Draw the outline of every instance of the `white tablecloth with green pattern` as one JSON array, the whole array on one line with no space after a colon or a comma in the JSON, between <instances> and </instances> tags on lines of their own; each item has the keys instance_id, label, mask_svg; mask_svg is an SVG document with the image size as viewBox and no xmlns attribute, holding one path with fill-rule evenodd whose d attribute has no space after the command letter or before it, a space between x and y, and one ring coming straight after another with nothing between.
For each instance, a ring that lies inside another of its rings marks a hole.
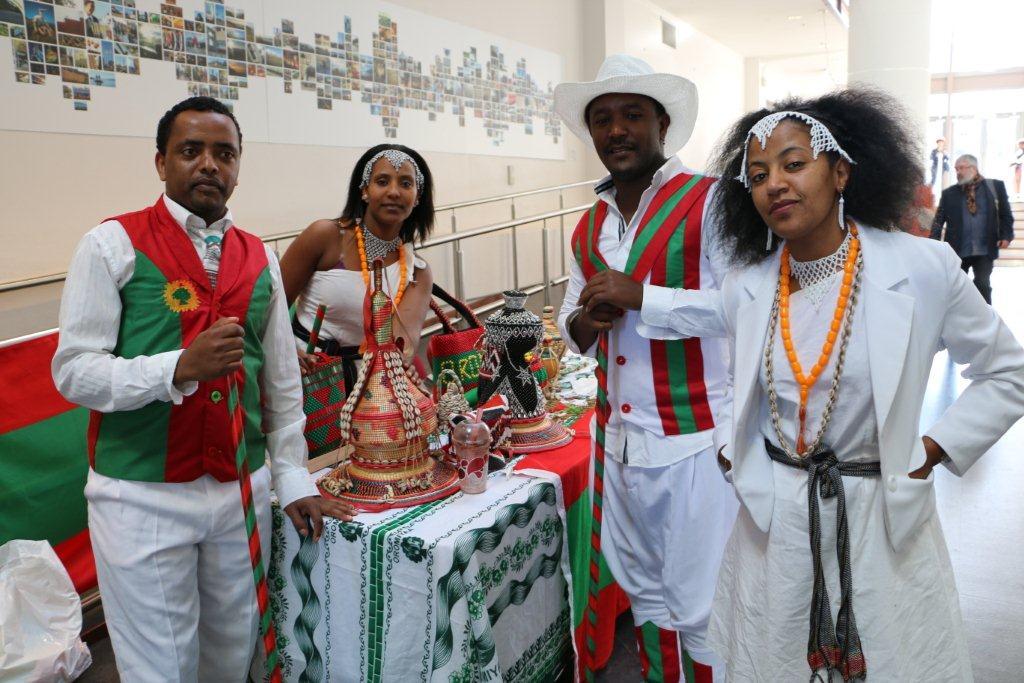
<instances>
[{"instance_id":1,"label":"white tablecloth with green pattern","mask_svg":"<svg viewBox=\"0 0 1024 683\"><path fill-rule=\"evenodd\" d=\"M537 471L534 476L500 472L492 473L487 491L477 495L458 494L435 503L382 513L362 513L350 524L329 518L320 544L304 543L276 505L274 509L272 557L268 573L284 679L290 681L414 682L551 681L558 676L572 646L570 608L568 598L569 565L559 479Z\"/></svg>"}]
</instances>

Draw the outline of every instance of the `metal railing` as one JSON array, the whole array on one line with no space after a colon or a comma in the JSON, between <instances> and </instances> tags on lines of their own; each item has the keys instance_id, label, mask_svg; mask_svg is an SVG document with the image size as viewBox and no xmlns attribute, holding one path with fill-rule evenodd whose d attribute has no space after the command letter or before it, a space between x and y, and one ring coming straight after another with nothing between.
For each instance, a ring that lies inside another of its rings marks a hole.
<instances>
[{"instance_id":1,"label":"metal railing","mask_svg":"<svg viewBox=\"0 0 1024 683\"><path fill-rule=\"evenodd\" d=\"M560 230L564 236L564 216L574 211L573 209L553 215L547 214L529 217L517 222L515 200L524 197L558 192L560 211L564 209L564 191L571 189L596 184L599 180L586 180L578 182L448 204L435 207L435 214L451 211L451 230L452 234L424 242L419 248L426 248L450 242L454 237L459 240L473 236L511 228L513 237L513 259L517 262L516 230L517 226L553 217L561 217ZM486 205L506 201L510 201L510 219L516 225L506 225L502 228L490 226L486 229L469 230L458 236L454 235L458 230L456 210L465 208ZM34 276L0 283L0 293L64 282L67 272L60 272L47 275ZM280 256L279 249L280 242L293 239L301 233L301 228L261 237L262 241L273 246L275 252ZM513 286L518 287L518 268L513 269ZM456 286L458 290L459 283L457 278ZM564 261L564 243L562 256Z\"/></svg>"},{"instance_id":2,"label":"metal railing","mask_svg":"<svg viewBox=\"0 0 1024 683\"><path fill-rule=\"evenodd\" d=\"M454 293L460 299L466 299L464 241L507 231L511 233L511 266L513 287L522 290L530 296L542 292L544 305L551 305L551 289L568 281L566 253L565 217L586 210L590 203L565 208L565 190L593 185L596 181L589 180L561 185L461 202L436 207L435 213L451 211L451 233L426 240L417 247L422 250L451 244ZM520 281L518 240L520 227L541 222L542 262L542 282L524 286ZM458 232L456 210L495 203L509 201L510 220ZM520 198L558 192L558 210L517 218L516 200ZM63 272L0 283L0 293L32 288L63 282L67 274ZM559 276L551 277L550 234L553 229L558 229L561 267ZM264 242L270 244L278 255L280 243L297 236L302 230L294 230L262 237ZM56 332L56 327L46 330L0 341L0 347L6 346ZM475 313L484 313L501 306L503 302L499 299L474 308ZM441 327L439 323L425 328L422 334L426 336L437 332ZM557 227L550 224L557 219ZM459 322L456 314L452 322Z\"/></svg>"}]
</instances>

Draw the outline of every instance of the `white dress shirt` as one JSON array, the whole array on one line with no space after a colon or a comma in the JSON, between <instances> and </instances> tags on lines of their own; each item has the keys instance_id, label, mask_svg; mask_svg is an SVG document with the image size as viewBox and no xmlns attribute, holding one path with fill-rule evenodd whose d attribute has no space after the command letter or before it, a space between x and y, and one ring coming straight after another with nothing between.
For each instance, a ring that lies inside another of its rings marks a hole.
<instances>
[{"instance_id":1,"label":"white dress shirt","mask_svg":"<svg viewBox=\"0 0 1024 683\"><path fill-rule=\"evenodd\" d=\"M717 183L705 195L701 237L700 289L680 289L651 285L649 274L644 280L642 305L639 311L628 311L614 326L609 341L608 392L612 410L606 430L605 448L607 456L630 465L653 467L668 465L695 454L712 445L712 430L669 436L663 434L655 401L649 340L677 340L700 336L704 363L704 379L712 414L725 395L726 359L725 329L718 289L729 269L727 257L718 243L717 221L710 208ZM660 188L679 173L697 173L687 168L673 155L654 175L650 187L643 192L637 209L627 223L618 208L610 175L597 184L595 190L609 208L599 236L599 250L611 269L623 272L640 222L652 200ZM558 320L561 334L570 350L594 357L596 344L585 350L580 350L568 331L571 319L580 309L578 301L587 279L574 259L570 265L570 276Z\"/></svg>"},{"instance_id":2,"label":"white dress shirt","mask_svg":"<svg viewBox=\"0 0 1024 683\"><path fill-rule=\"evenodd\" d=\"M198 389L197 381L174 385L174 372L183 349L127 359L114 356L122 310L120 291L134 274L135 252L127 233L119 222L111 219L90 230L81 240L72 259L62 297L58 348L51 365L54 381L61 394L70 401L101 413L135 410L155 401L178 403ZM283 507L301 497L317 495L306 468L307 450L303 433L305 421L300 378L278 260L268 247L267 254L272 283L272 296L263 341L264 363L259 376L263 401L263 422L267 438L267 448L276 493ZM176 223L187 232L201 259L206 247L197 234L189 233L188 226L206 227L205 221L165 196L161 198ZM210 226L229 230L233 225L231 211Z\"/></svg>"}]
</instances>

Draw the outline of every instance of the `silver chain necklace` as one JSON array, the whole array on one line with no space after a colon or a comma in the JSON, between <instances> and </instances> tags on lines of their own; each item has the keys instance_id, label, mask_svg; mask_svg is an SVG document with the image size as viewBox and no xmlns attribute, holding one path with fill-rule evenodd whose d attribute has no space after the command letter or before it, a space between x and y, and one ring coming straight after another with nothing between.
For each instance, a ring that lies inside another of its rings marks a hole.
<instances>
[{"instance_id":1,"label":"silver chain necklace","mask_svg":"<svg viewBox=\"0 0 1024 683\"><path fill-rule=\"evenodd\" d=\"M811 302L815 309L819 309L824 296L830 291L832 279L838 274L842 272L849 253L851 233L847 230L845 238L835 252L822 258L804 262L795 260L790 253L789 260L791 274L800 285L800 289Z\"/></svg>"},{"instance_id":2,"label":"silver chain necklace","mask_svg":"<svg viewBox=\"0 0 1024 683\"><path fill-rule=\"evenodd\" d=\"M389 241L384 240L379 237L364 224L361 228L363 235L364 247L367 263L371 265L378 259L383 259L392 252L398 250L402 243L402 240L400 235Z\"/></svg>"},{"instance_id":3,"label":"silver chain necklace","mask_svg":"<svg viewBox=\"0 0 1024 683\"><path fill-rule=\"evenodd\" d=\"M847 349L852 330L852 323L859 292L861 274L863 267L863 256L861 251L857 257L849 301L841 334L837 360L827 400L822 414L820 427L809 447L801 454L796 453L797 438L790 445L783 432L774 378L773 355L776 331L779 320L781 289L778 284L772 310L764 355L765 371L768 394L770 416L773 428L780 446L790 458L799 459L817 452L823 440L838 393L839 384L843 369Z\"/></svg>"}]
</instances>

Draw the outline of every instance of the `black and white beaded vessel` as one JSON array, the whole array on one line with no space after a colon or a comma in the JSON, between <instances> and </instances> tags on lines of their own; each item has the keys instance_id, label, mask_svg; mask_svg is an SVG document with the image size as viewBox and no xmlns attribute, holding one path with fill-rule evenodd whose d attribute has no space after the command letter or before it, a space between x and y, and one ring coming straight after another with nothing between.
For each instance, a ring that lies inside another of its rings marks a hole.
<instances>
[{"instance_id":1,"label":"black and white beaded vessel","mask_svg":"<svg viewBox=\"0 0 1024 683\"><path fill-rule=\"evenodd\" d=\"M512 435L509 446L514 453L527 453L555 448L570 442L574 434L562 424L551 420L542 391L530 367L527 354L536 353L544 334L543 323L539 317L525 308L526 293L516 290L508 290L503 293L505 306L485 321L485 334L483 338L483 362L481 367L477 403L482 406L496 394L504 395L508 400Z\"/></svg>"}]
</instances>

